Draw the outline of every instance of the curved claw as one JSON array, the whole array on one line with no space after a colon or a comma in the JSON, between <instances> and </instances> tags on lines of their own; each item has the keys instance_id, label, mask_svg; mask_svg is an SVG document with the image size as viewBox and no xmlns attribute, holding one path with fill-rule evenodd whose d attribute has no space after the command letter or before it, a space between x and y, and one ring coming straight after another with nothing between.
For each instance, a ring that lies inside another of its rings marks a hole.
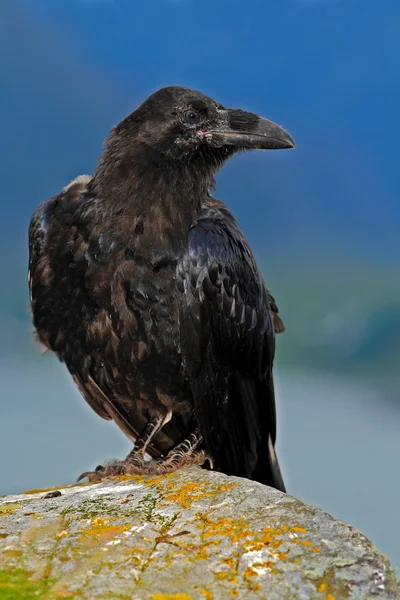
<instances>
[{"instance_id":1,"label":"curved claw","mask_svg":"<svg viewBox=\"0 0 400 600\"><path fill-rule=\"evenodd\" d=\"M89 479L90 472L86 472L82 473L76 480L76 483L78 483L84 479L87 478Z\"/></svg>"},{"instance_id":2,"label":"curved claw","mask_svg":"<svg viewBox=\"0 0 400 600\"><path fill-rule=\"evenodd\" d=\"M90 483L96 481L101 481L101 474L100 476L101 471L105 471L103 466L102 469L96 468L95 471L90 472L90 471L82 473L78 478L76 481L78 483L84 479L86 478L88 479Z\"/></svg>"},{"instance_id":3,"label":"curved claw","mask_svg":"<svg viewBox=\"0 0 400 600\"><path fill-rule=\"evenodd\" d=\"M214 463L212 455L210 454L206 451L204 451L205 461L205 462L207 461L211 470L214 470Z\"/></svg>"}]
</instances>

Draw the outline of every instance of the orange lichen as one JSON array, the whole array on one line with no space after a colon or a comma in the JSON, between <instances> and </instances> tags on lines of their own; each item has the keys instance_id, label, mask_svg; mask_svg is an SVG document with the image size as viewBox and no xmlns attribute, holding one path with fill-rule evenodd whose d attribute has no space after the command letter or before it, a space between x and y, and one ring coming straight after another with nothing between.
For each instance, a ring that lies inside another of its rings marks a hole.
<instances>
[{"instance_id":1,"label":"orange lichen","mask_svg":"<svg viewBox=\"0 0 400 600\"><path fill-rule=\"evenodd\" d=\"M177 504L183 508L189 508L197 501L208 498L214 499L219 493L228 491L237 486L237 484L233 484L222 486L213 486L208 482L201 482L197 483L189 482L184 482L177 487L175 482L168 482L165 486L166 493L164 493L163 500L170 504Z\"/></svg>"},{"instance_id":2,"label":"orange lichen","mask_svg":"<svg viewBox=\"0 0 400 600\"><path fill-rule=\"evenodd\" d=\"M27 490L21 493L25 495L43 493L53 491L58 491L62 489L67 489L77 487L84 487L93 485L99 483L97 482L91 482L89 483L71 484L53 487Z\"/></svg>"},{"instance_id":3,"label":"orange lichen","mask_svg":"<svg viewBox=\"0 0 400 600\"><path fill-rule=\"evenodd\" d=\"M312 547L312 552L316 553L320 552L320 549L316 547L314 547L313 549Z\"/></svg>"},{"instance_id":4,"label":"orange lichen","mask_svg":"<svg viewBox=\"0 0 400 600\"><path fill-rule=\"evenodd\" d=\"M110 522L110 521L111 520L100 517L96 516L97 517L93 517L90 521L90 524L94 526L102 526Z\"/></svg>"},{"instance_id":5,"label":"orange lichen","mask_svg":"<svg viewBox=\"0 0 400 600\"><path fill-rule=\"evenodd\" d=\"M168 594L158 593L151 596L152 600L193 600L192 597L185 593Z\"/></svg>"},{"instance_id":6,"label":"orange lichen","mask_svg":"<svg viewBox=\"0 0 400 600\"><path fill-rule=\"evenodd\" d=\"M222 536L231 542L236 543L246 537L251 533L248 528L248 524L243 517L237 520L236 519L220 518L214 521L205 515L198 513L196 515L200 521L198 525L203 531L202 537L207 538L217 536Z\"/></svg>"},{"instance_id":7,"label":"orange lichen","mask_svg":"<svg viewBox=\"0 0 400 600\"><path fill-rule=\"evenodd\" d=\"M337 579L334 567L330 567L325 571L321 577L313 581L314 584L318 593L323 594L322 598L325 600L336 600L336 598L346 599L350 596L349 582L341 579Z\"/></svg>"},{"instance_id":8,"label":"orange lichen","mask_svg":"<svg viewBox=\"0 0 400 600\"><path fill-rule=\"evenodd\" d=\"M205 588L202 589L198 591L200 591L200 592L205 598L209 600L213 600L214 598L214 594Z\"/></svg>"},{"instance_id":9,"label":"orange lichen","mask_svg":"<svg viewBox=\"0 0 400 600\"><path fill-rule=\"evenodd\" d=\"M89 520L90 525L91 526L80 531L80 542L85 544L87 546L91 546L95 545L99 542L106 543L112 541L114 538L130 529L131 525L130 524L120 525L115 525L109 524L116 519L107 519L99 517L95 517Z\"/></svg>"},{"instance_id":10,"label":"orange lichen","mask_svg":"<svg viewBox=\"0 0 400 600\"><path fill-rule=\"evenodd\" d=\"M226 564L230 567L234 567L236 565L236 561L234 559L230 558L226 558L222 559L222 562Z\"/></svg>"},{"instance_id":11,"label":"orange lichen","mask_svg":"<svg viewBox=\"0 0 400 600\"><path fill-rule=\"evenodd\" d=\"M60 489L59 487L47 487L49 488L44 488L25 490L27 491L21 492L25 495L32 494L43 493L51 491L56 491ZM61 486L64 488L69 487L67 486Z\"/></svg>"},{"instance_id":12,"label":"orange lichen","mask_svg":"<svg viewBox=\"0 0 400 600\"><path fill-rule=\"evenodd\" d=\"M5 516L12 513L17 510L23 506L23 504L17 503L10 503L6 504L0 505L0 517Z\"/></svg>"},{"instance_id":13,"label":"orange lichen","mask_svg":"<svg viewBox=\"0 0 400 600\"><path fill-rule=\"evenodd\" d=\"M229 572L215 572L214 574L217 579L219 580L223 580L228 578L229 574Z\"/></svg>"},{"instance_id":14,"label":"orange lichen","mask_svg":"<svg viewBox=\"0 0 400 600\"><path fill-rule=\"evenodd\" d=\"M295 526L291 528L292 531L302 533L307 533L306 529L302 528L304 527Z\"/></svg>"},{"instance_id":15,"label":"orange lichen","mask_svg":"<svg viewBox=\"0 0 400 600\"><path fill-rule=\"evenodd\" d=\"M140 476L140 482L143 482L146 487L154 485L155 486L156 486L162 483L167 479L171 478L174 474L175 473L168 473L161 476Z\"/></svg>"},{"instance_id":16,"label":"orange lichen","mask_svg":"<svg viewBox=\"0 0 400 600\"><path fill-rule=\"evenodd\" d=\"M21 550L11 549L7 549L2 552L3 556L4 555L11 558L17 558L21 556L22 556L23 552Z\"/></svg>"},{"instance_id":17,"label":"orange lichen","mask_svg":"<svg viewBox=\"0 0 400 600\"><path fill-rule=\"evenodd\" d=\"M67 530L63 530L57 534L57 538L62 539L64 537L68 536L68 532Z\"/></svg>"},{"instance_id":18,"label":"orange lichen","mask_svg":"<svg viewBox=\"0 0 400 600\"><path fill-rule=\"evenodd\" d=\"M218 546L221 542L217 540L205 542L199 545L195 544L189 543L182 541L177 542L177 545L190 552L193 554L193 560L197 561L202 560L207 560L210 554L210 550L214 547Z\"/></svg>"},{"instance_id":19,"label":"orange lichen","mask_svg":"<svg viewBox=\"0 0 400 600\"><path fill-rule=\"evenodd\" d=\"M247 568L244 574L244 578L246 579L249 579L253 577L257 576L258 572L251 568Z\"/></svg>"}]
</instances>

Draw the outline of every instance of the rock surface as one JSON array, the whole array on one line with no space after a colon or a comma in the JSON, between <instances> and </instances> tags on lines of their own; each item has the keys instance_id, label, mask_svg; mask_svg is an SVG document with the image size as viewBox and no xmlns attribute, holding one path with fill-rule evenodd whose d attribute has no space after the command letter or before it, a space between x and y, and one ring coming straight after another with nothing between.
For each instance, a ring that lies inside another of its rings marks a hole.
<instances>
[{"instance_id":1,"label":"rock surface","mask_svg":"<svg viewBox=\"0 0 400 600\"><path fill-rule=\"evenodd\" d=\"M139 477L114 479L99 484L66 486L54 491L38 490L19 495L0 498L0 599L54 599L187 600L264 599L268 600L305 599L335 600L353 598L363 600L400 598L400 588L386 558L375 549L364 535L320 510L254 482L190 467L166 476L154 478Z\"/></svg>"}]
</instances>

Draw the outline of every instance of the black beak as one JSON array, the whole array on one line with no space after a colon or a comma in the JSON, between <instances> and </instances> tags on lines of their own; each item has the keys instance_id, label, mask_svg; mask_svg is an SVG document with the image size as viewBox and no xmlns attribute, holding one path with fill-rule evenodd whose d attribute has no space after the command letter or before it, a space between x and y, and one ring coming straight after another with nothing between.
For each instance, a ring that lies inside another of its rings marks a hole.
<instances>
[{"instance_id":1,"label":"black beak","mask_svg":"<svg viewBox=\"0 0 400 600\"><path fill-rule=\"evenodd\" d=\"M234 146L249 149L282 149L295 148L295 143L292 137L282 128L273 122L252 113L245 112L240 110L227 109L220 127L212 131L206 132L212 135L214 142L223 145Z\"/></svg>"}]
</instances>

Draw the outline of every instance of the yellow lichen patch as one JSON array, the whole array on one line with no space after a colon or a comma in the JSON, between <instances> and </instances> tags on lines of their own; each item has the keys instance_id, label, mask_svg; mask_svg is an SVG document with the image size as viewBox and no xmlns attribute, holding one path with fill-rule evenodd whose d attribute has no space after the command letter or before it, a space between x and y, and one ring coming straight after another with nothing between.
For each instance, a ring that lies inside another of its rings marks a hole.
<instances>
[{"instance_id":1,"label":"yellow lichen patch","mask_svg":"<svg viewBox=\"0 0 400 600\"><path fill-rule=\"evenodd\" d=\"M7 549L2 552L3 555L8 557L11 558L17 558L21 556L22 556L23 552L21 550L13 549Z\"/></svg>"},{"instance_id":2,"label":"yellow lichen patch","mask_svg":"<svg viewBox=\"0 0 400 600\"><path fill-rule=\"evenodd\" d=\"M143 482L146 487L153 486L157 486L165 481L165 479L169 479L175 475L174 473L168 473L161 476L149 476L145 477L143 476L141 477L141 481Z\"/></svg>"},{"instance_id":3,"label":"yellow lichen patch","mask_svg":"<svg viewBox=\"0 0 400 600\"><path fill-rule=\"evenodd\" d=\"M237 543L239 541L247 538L251 533L248 527L248 524L243 517L239 519L223 518L221 517L214 521L205 515L198 513L196 515L200 521L198 527L204 530L202 536L205 539L210 537L221 536L233 543Z\"/></svg>"},{"instance_id":4,"label":"yellow lichen patch","mask_svg":"<svg viewBox=\"0 0 400 600\"><path fill-rule=\"evenodd\" d=\"M69 562L71 559L72 558L66 555L62 555L58 557L58 560L62 562Z\"/></svg>"},{"instance_id":5,"label":"yellow lichen patch","mask_svg":"<svg viewBox=\"0 0 400 600\"><path fill-rule=\"evenodd\" d=\"M244 574L244 578L247 579L253 578L253 577L257 576L258 572L251 568L247 568Z\"/></svg>"},{"instance_id":6,"label":"yellow lichen patch","mask_svg":"<svg viewBox=\"0 0 400 600\"><path fill-rule=\"evenodd\" d=\"M97 525L81 531L80 542L87 546L92 546L96 545L100 542L103 544L112 541L116 537L129 530L130 526L129 524L123 525L109 525L106 524L102 525Z\"/></svg>"},{"instance_id":7,"label":"yellow lichen patch","mask_svg":"<svg viewBox=\"0 0 400 600\"><path fill-rule=\"evenodd\" d=\"M189 552L192 556L191 558L196 561L203 560L207 560L210 555L210 551L214 547L218 546L220 542L218 541L211 541L205 542L199 545L182 541L177 541L176 545Z\"/></svg>"},{"instance_id":8,"label":"yellow lichen patch","mask_svg":"<svg viewBox=\"0 0 400 600\"><path fill-rule=\"evenodd\" d=\"M213 600L214 598L214 594L205 588L199 590L202 595L208 600Z\"/></svg>"},{"instance_id":9,"label":"yellow lichen patch","mask_svg":"<svg viewBox=\"0 0 400 600\"><path fill-rule=\"evenodd\" d=\"M222 492L229 491L234 488L238 486L238 484L233 483L231 484L218 486L218 492Z\"/></svg>"},{"instance_id":10,"label":"yellow lichen patch","mask_svg":"<svg viewBox=\"0 0 400 600\"><path fill-rule=\"evenodd\" d=\"M151 596L152 600L193 600L192 597L185 593L168 594L164 594L160 593L159 594L155 594Z\"/></svg>"},{"instance_id":11,"label":"yellow lichen patch","mask_svg":"<svg viewBox=\"0 0 400 600\"><path fill-rule=\"evenodd\" d=\"M17 510L23 506L23 504L19 503L7 503L9 504L4 504L0 506L0 517L5 516L12 513Z\"/></svg>"},{"instance_id":12,"label":"yellow lichen patch","mask_svg":"<svg viewBox=\"0 0 400 600\"><path fill-rule=\"evenodd\" d=\"M189 482L185 482L177 486L175 482L168 482L164 488L165 492L164 493L163 500L170 504L176 504L183 508L190 508L194 502L209 498L214 499L221 493L224 493L232 489L238 485L234 484L219 486L212 485L208 482L201 482L197 483Z\"/></svg>"},{"instance_id":13,"label":"yellow lichen patch","mask_svg":"<svg viewBox=\"0 0 400 600\"><path fill-rule=\"evenodd\" d=\"M304 527L295 526L290 529L294 532L304 533L307 533L306 529L302 528Z\"/></svg>"},{"instance_id":14,"label":"yellow lichen patch","mask_svg":"<svg viewBox=\"0 0 400 600\"><path fill-rule=\"evenodd\" d=\"M35 489L27 490L23 492L21 492L25 495L43 493L53 491L57 491L61 488L57 487L49 487L47 488ZM62 486L64 488L69 486Z\"/></svg>"},{"instance_id":15,"label":"yellow lichen patch","mask_svg":"<svg viewBox=\"0 0 400 600\"><path fill-rule=\"evenodd\" d=\"M105 525L111 521L108 519L102 518L97 516L97 517L92 518L90 521L90 525L95 526L101 526Z\"/></svg>"},{"instance_id":16,"label":"yellow lichen patch","mask_svg":"<svg viewBox=\"0 0 400 600\"><path fill-rule=\"evenodd\" d=\"M57 538L62 539L64 537L68 536L68 531L66 530L64 530L62 531L57 534Z\"/></svg>"},{"instance_id":17,"label":"yellow lichen patch","mask_svg":"<svg viewBox=\"0 0 400 600\"><path fill-rule=\"evenodd\" d=\"M94 485L98 485L98 482L91 482L89 483L71 484L59 486L45 488L35 489L25 490L27 491L21 492L25 495L36 494L40 494L53 491L58 491L64 489L68 489L76 487L85 487Z\"/></svg>"},{"instance_id":18,"label":"yellow lichen patch","mask_svg":"<svg viewBox=\"0 0 400 600\"><path fill-rule=\"evenodd\" d=\"M62 586L58 588L58 589L55 593L55 597L58 598L71 598L71 594L65 586Z\"/></svg>"},{"instance_id":19,"label":"yellow lichen patch","mask_svg":"<svg viewBox=\"0 0 400 600\"><path fill-rule=\"evenodd\" d=\"M226 564L230 567L232 568L236 565L236 561L232 558L228 557L230 558L226 558L222 559L222 562Z\"/></svg>"},{"instance_id":20,"label":"yellow lichen patch","mask_svg":"<svg viewBox=\"0 0 400 600\"><path fill-rule=\"evenodd\" d=\"M331 567L324 572L323 576L313 581L317 592L324 595L321 597L325 600L336 600L336 598L345 599L350 596L349 582L336 577L334 567Z\"/></svg>"},{"instance_id":21,"label":"yellow lichen patch","mask_svg":"<svg viewBox=\"0 0 400 600\"><path fill-rule=\"evenodd\" d=\"M203 491L205 486L204 482L198 483L186 482L177 487L174 483L171 482L166 485L166 493L163 499L169 504L177 504L183 508L190 508L193 503L207 496L207 494Z\"/></svg>"}]
</instances>

